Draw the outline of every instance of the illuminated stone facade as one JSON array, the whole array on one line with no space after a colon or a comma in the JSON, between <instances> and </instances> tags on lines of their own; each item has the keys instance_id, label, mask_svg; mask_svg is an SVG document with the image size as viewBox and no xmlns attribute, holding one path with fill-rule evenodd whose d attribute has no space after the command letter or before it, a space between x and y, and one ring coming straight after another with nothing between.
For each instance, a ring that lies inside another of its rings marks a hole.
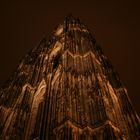
<instances>
[{"instance_id":1,"label":"illuminated stone facade","mask_svg":"<svg viewBox=\"0 0 140 140\"><path fill-rule=\"evenodd\" d=\"M140 140L140 120L132 106L126 90L119 77L107 57L103 53L100 47L90 33L86 26L77 19L70 16L65 19L63 24L59 25L55 31L52 34L49 39L44 38L35 48L24 57L14 74L11 77L0 90L0 140L77 140Z\"/></svg>"}]
</instances>

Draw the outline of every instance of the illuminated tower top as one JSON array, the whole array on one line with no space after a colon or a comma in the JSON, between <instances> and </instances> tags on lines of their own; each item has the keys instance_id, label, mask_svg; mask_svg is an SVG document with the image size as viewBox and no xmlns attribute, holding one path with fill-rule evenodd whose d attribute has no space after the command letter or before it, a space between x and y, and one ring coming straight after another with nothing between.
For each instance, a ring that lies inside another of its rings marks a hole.
<instances>
[{"instance_id":1,"label":"illuminated tower top","mask_svg":"<svg viewBox=\"0 0 140 140\"><path fill-rule=\"evenodd\" d=\"M3 86L0 91L0 139L5 140L136 140L140 139L140 120L132 106L126 90L119 77L109 60L104 54L100 46L96 42L87 28L79 19L76 19L71 16L65 18L64 23L58 26L51 35L49 39L45 38L23 58L16 71Z\"/></svg>"}]
</instances>

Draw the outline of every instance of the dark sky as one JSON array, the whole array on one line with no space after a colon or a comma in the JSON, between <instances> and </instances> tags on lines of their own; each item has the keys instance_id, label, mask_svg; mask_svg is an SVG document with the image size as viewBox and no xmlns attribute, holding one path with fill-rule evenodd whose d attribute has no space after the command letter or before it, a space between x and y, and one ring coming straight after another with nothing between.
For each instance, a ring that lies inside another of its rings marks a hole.
<instances>
[{"instance_id":1,"label":"dark sky","mask_svg":"<svg viewBox=\"0 0 140 140\"><path fill-rule=\"evenodd\" d=\"M138 0L85 0L70 0L72 1L64 0L44 0L36 1L30 0L21 2L12 0L10 1L6 0L0 3L0 85L5 81L16 68L18 64L21 59L31 48L35 47L44 36L45 35L49 35L53 30L59 23L63 22L64 17L70 13L72 13L74 17L79 17L88 27L94 35L97 41L102 47L105 53L110 59L117 70L123 82L128 90L129 97L130 97L135 109L140 116L140 50L140 1Z\"/></svg>"}]
</instances>

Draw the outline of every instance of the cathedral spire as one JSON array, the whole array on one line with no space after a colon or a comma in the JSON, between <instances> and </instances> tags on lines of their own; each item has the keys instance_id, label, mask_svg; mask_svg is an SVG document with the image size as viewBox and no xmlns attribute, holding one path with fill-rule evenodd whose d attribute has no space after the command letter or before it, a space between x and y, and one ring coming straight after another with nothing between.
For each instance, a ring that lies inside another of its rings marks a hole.
<instances>
[{"instance_id":1,"label":"cathedral spire","mask_svg":"<svg viewBox=\"0 0 140 140\"><path fill-rule=\"evenodd\" d=\"M122 84L118 75L108 59L104 54L100 46L96 42L87 28L80 20L68 15L64 21L64 23L59 25L56 30L52 33L50 40L44 39L40 42L38 46L36 47L25 56L12 76L9 81L0 91L0 139L5 140L136 140L140 139L140 121L138 116L132 106L125 87Z\"/></svg>"}]
</instances>

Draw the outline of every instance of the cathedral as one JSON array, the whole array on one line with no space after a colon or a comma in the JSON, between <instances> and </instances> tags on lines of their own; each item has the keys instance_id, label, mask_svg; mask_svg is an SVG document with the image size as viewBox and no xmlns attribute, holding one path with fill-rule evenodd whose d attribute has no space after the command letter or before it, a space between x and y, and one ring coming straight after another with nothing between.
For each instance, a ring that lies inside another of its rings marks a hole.
<instances>
[{"instance_id":1,"label":"cathedral","mask_svg":"<svg viewBox=\"0 0 140 140\"><path fill-rule=\"evenodd\" d=\"M57 26L50 36L42 39L39 44L30 51L20 62L16 70L11 76L3 85L0 90L0 140L140 140L140 120L128 96L127 90L121 81L116 71L107 56L105 56L101 48L96 41L85 24L78 19L71 16L67 16L64 21L64 22Z\"/></svg>"}]
</instances>

